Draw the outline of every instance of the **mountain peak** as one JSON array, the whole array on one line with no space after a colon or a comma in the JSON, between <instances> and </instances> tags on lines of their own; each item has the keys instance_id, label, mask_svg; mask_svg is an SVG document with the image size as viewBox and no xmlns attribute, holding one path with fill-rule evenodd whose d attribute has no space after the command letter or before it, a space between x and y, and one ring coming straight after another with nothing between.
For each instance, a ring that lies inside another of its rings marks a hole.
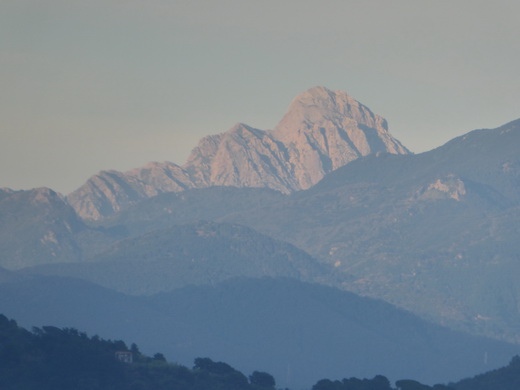
<instances>
[{"instance_id":1,"label":"mountain peak","mask_svg":"<svg viewBox=\"0 0 520 390\"><path fill-rule=\"evenodd\" d=\"M315 86L308 89L297 96L292 101L301 101L307 98L319 100L325 100L334 99L335 93L339 92L348 96L345 92L341 91L333 91L323 86Z\"/></svg>"},{"instance_id":2,"label":"mountain peak","mask_svg":"<svg viewBox=\"0 0 520 390\"><path fill-rule=\"evenodd\" d=\"M396 154L405 154L409 151L389 134L385 119L373 113L366 107L342 91L332 91L320 85L309 89L296 97L290 105L288 111L274 130L270 131L257 129L239 122L225 132L204 137L193 150L187 162L182 166L142 168L101 180L93 178L90 183L71 194L68 199L81 216L88 218L99 219L143 198L155 195L160 192L175 191L213 186L266 187L285 193L309 188L322 179L324 175L362 156L374 153L385 152ZM98 211L101 207L108 210L108 214Z\"/></svg>"},{"instance_id":3,"label":"mountain peak","mask_svg":"<svg viewBox=\"0 0 520 390\"><path fill-rule=\"evenodd\" d=\"M388 126L385 119L373 113L370 109L359 102L343 91L333 91L321 86L317 86L307 90L296 97L291 103L287 112L274 131L277 136L283 138L290 132L296 128L301 129L310 129L314 127L320 127L331 124L338 128L353 127L351 126L360 125L375 129L380 133L384 133L388 131Z\"/></svg>"},{"instance_id":4,"label":"mountain peak","mask_svg":"<svg viewBox=\"0 0 520 390\"><path fill-rule=\"evenodd\" d=\"M227 131L223 135L242 134L249 133L262 136L265 131L257 129L254 128L244 123L238 122L232 127Z\"/></svg>"},{"instance_id":5,"label":"mountain peak","mask_svg":"<svg viewBox=\"0 0 520 390\"><path fill-rule=\"evenodd\" d=\"M298 95L293 99L293 103L295 102L299 102L307 104L311 102L318 105L331 104L329 103L335 104L338 96L344 100L350 100L352 103L357 101L349 95L344 91L338 90L334 91L327 88L323 86L315 86L305 91Z\"/></svg>"}]
</instances>

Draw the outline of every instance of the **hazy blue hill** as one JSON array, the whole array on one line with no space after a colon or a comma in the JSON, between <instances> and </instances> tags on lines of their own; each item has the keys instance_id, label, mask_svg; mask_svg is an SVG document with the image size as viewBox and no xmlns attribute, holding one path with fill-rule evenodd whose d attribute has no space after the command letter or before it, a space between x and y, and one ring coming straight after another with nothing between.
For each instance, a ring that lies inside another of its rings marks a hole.
<instances>
[{"instance_id":1,"label":"hazy blue hill","mask_svg":"<svg viewBox=\"0 0 520 390\"><path fill-rule=\"evenodd\" d=\"M288 197L279 192L265 188L243 188L214 186L209 188L188 190L178 193L171 192L158 195L144 200L135 205L129 207L116 214L101 221L96 225L108 228L119 228L131 237L157 229L168 228L172 226L204 220L216 220L226 215L268 206Z\"/></svg>"},{"instance_id":2,"label":"hazy blue hill","mask_svg":"<svg viewBox=\"0 0 520 390\"><path fill-rule=\"evenodd\" d=\"M22 280L26 277L22 275L21 275L15 271L11 271L0 267L0 283L13 282L17 281Z\"/></svg>"},{"instance_id":3,"label":"hazy blue hill","mask_svg":"<svg viewBox=\"0 0 520 390\"><path fill-rule=\"evenodd\" d=\"M49 277L0 285L0 312L17 319L24 326L52 324L59 327L76 327L105 338L116 338L137 343L145 353L164 352L169 360L188 365L198 355L225 361L244 372L255 370L267 371L275 375L279 386L308 387L323 377L371 377L379 373L394 379L412 378L429 383L437 383L469 376L507 363L518 351L518 346L473 337L438 327L380 301L364 298L332 288L285 279L246 279L232 280L213 286L192 286L150 297L130 297L78 280ZM484 361L487 352L488 366Z\"/></svg>"},{"instance_id":4,"label":"hazy blue hill","mask_svg":"<svg viewBox=\"0 0 520 390\"><path fill-rule=\"evenodd\" d=\"M69 276L85 279L115 290L131 294L151 294L175 289L190 284L213 284L232 277L284 276L309 281L320 281L331 284L336 282L333 268L320 263L301 250L290 244L276 240L258 233L247 227L225 223L205 222L199 222L152 231L144 235L116 242L111 248L83 263L53 264L42 265L24 270L24 274L37 274Z\"/></svg>"},{"instance_id":5,"label":"hazy blue hill","mask_svg":"<svg viewBox=\"0 0 520 390\"><path fill-rule=\"evenodd\" d=\"M93 228L86 225L76 214L72 207L68 205L61 195L48 188L35 188L37 189L16 191L8 189L0 189L0 250L2 254L0 258L0 266L9 269L19 269L30 266L48 263L73 262L78 261L103 248L119 237L113 230Z\"/></svg>"},{"instance_id":6,"label":"hazy blue hill","mask_svg":"<svg viewBox=\"0 0 520 390\"><path fill-rule=\"evenodd\" d=\"M74 211L63 199L58 193L46 188L39 188L26 191L15 191L4 189L0 190L0 250L2 254L0 261L0 266L12 269L22 268L29 265L61 261L68 259L78 259L82 251L75 241L74 235L84 229L84 224L76 215Z\"/></svg>"}]
</instances>

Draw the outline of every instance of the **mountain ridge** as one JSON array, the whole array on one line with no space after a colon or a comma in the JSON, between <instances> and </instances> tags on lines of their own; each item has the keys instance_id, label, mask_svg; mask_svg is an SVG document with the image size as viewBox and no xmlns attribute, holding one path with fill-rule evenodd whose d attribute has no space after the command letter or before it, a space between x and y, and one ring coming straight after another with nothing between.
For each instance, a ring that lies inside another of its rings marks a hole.
<instances>
[{"instance_id":1,"label":"mountain ridge","mask_svg":"<svg viewBox=\"0 0 520 390\"><path fill-rule=\"evenodd\" d=\"M305 252L289 244L258 233L247 227L227 223L205 222L200 221L152 231L142 235L117 241L106 250L84 261L55 264L44 264L34 267L28 267L17 273L11 273L17 277L43 275L73 277L89 281L122 293L134 295L148 295L180 288L189 285L213 285L224 280L239 277L289 277L299 280L334 283L333 269L312 258Z\"/></svg>"},{"instance_id":2,"label":"mountain ridge","mask_svg":"<svg viewBox=\"0 0 520 390\"><path fill-rule=\"evenodd\" d=\"M391 136L385 119L373 113L366 107L342 91L332 91L324 87L313 87L296 97L291 103L288 111L274 130L260 130L239 122L226 132L202 138L183 166L168 162L160 163L154 162L127 172L103 171L92 177L82 186L67 196L67 200L83 219L98 220L117 212L140 200L164 192L178 192L188 189L214 186L267 187L287 194L298 190L310 188L328 173L362 156L383 151L396 154L409 154L408 150L397 140Z\"/></svg>"},{"instance_id":3,"label":"mountain ridge","mask_svg":"<svg viewBox=\"0 0 520 390\"><path fill-rule=\"evenodd\" d=\"M354 276L357 282L344 284L346 288L362 294L381 298L432 319L473 332L518 341L519 321L517 306L520 294L514 275L518 273L518 227L520 223L520 157L518 149L520 142L520 119L495 129L473 131L429 152L406 156L386 154L361 158L327 175L324 179L307 191L301 191L275 204L255 210L245 211L223 218L227 221L246 225L262 233L277 237L305 250L312 256Z\"/></svg>"}]
</instances>

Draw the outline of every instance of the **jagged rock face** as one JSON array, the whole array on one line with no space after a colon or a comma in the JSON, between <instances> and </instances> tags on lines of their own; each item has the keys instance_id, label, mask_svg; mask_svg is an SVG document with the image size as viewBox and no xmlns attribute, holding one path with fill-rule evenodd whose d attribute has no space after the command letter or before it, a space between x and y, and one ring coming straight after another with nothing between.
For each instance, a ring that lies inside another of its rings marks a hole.
<instances>
[{"instance_id":1,"label":"jagged rock face","mask_svg":"<svg viewBox=\"0 0 520 390\"><path fill-rule=\"evenodd\" d=\"M92 177L79 189L68 195L67 200L82 218L97 220L105 216L110 215L142 199L153 196L163 192L177 192L196 187L195 183L183 169L177 165L169 162L161 163L148 163L145 167L135 169L125 173L114 171L103 171Z\"/></svg>"},{"instance_id":2,"label":"jagged rock face","mask_svg":"<svg viewBox=\"0 0 520 390\"><path fill-rule=\"evenodd\" d=\"M453 199L459 202L466 194L466 190L464 182L457 176L452 174L442 179L437 179L432 183L431 183L425 188L420 190L418 199L424 200L447 199Z\"/></svg>"},{"instance_id":3,"label":"jagged rock face","mask_svg":"<svg viewBox=\"0 0 520 390\"><path fill-rule=\"evenodd\" d=\"M198 147L194 149L185 167L189 172L198 173L204 180L206 186L266 187L286 193L299 189L298 183L290 172L286 147L272 137L270 132L256 129L243 124L238 124L218 137L219 144L213 145L214 136L207 137L200 142Z\"/></svg>"},{"instance_id":4,"label":"jagged rock face","mask_svg":"<svg viewBox=\"0 0 520 390\"><path fill-rule=\"evenodd\" d=\"M389 134L386 120L372 112L367 108L342 91L331 91L323 87L314 87L295 98L291 104L287 113L272 133L273 138L284 145L287 151L290 172L299 184L292 190L306 189L312 186L322 179L324 175L362 156L379 152L388 152L394 154L408 154L408 150Z\"/></svg>"},{"instance_id":5,"label":"jagged rock face","mask_svg":"<svg viewBox=\"0 0 520 390\"><path fill-rule=\"evenodd\" d=\"M308 188L317 183L326 174L362 156L379 152L386 152L394 154L408 154L408 150L388 132L386 120L377 115L342 91L331 91L323 87L314 87L295 98L291 104L287 113L273 131L260 130L240 123L224 133L204 137L194 149L185 165L181 167L172 163L152 163L125 173L113 171L105 171L93 177L84 185L69 195L67 199L81 217L88 219L100 219L142 199L164 192L177 192L192 188L200 188L212 186L266 187L285 193Z\"/></svg>"}]
</instances>

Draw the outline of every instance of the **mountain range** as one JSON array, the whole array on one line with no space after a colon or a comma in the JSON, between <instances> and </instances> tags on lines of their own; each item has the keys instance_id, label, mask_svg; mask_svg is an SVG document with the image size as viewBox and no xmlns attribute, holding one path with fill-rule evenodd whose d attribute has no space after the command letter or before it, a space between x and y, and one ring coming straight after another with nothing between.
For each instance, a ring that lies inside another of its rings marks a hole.
<instances>
[{"instance_id":1,"label":"mountain range","mask_svg":"<svg viewBox=\"0 0 520 390\"><path fill-rule=\"evenodd\" d=\"M520 184L520 121L515 121L493 130L482 130L471 132L435 150L423 154L402 156L389 155L373 156L358 160L330 174L312 188L298 193L273 205L228 216L224 220L247 225L261 232L288 241L305 250L318 259L355 277L355 283L346 283L345 288L359 293L385 299L436 321L479 333L518 340L520 291L516 278L519 270Z\"/></svg>"},{"instance_id":2,"label":"mountain range","mask_svg":"<svg viewBox=\"0 0 520 390\"><path fill-rule=\"evenodd\" d=\"M322 87L313 87L294 99L285 115L273 131L263 131L240 123L223 133L204 137L193 150L185 165L181 166L168 162L162 163L152 163L125 173L114 171L103 171L89 179L86 183L66 198L81 218L97 220L112 214L140 200L165 192L178 192L188 189L216 186L265 187L286 193L309 188L320 180L328 173L362 156L379 152L405 154L409 152L402 144L390 135L386 120L377 115L342 91L332 91Z\"/></svg>"},{"instance_id":3,"label":"mountain range","mask_svg":"<svg viewBox=\"0 0 520 390\"><path fill-rule=\"evenodd\" d=\"M380 373L401 378L408 376L432 383L455 379L505 364L520 347L520 290L516 278L520 269L520 119L497 128L472 131L428 152L414 155L389 134L386 121L343 92L314 87L295 98L275 130L263 131L240 123L224 133L203 138L182 167L171 163L152 163L128 172L103 171L66 197L46 188L21 191L0 188L0 310L29 326L45 324L73 326L108 337L127 327L128 333L117 333L151 350L166 350L156 345L154 335L175 334L169 358L187 359L205 353L247 371L249 366L275 373L278 379L290 376L290 370L308 371L307 384L321 377L344 377L349 375L368 376ZM474 336L506 340L502 343ZM355 346L353 356L344 353ZM276 323L265 322L258 313Z\"/></svg>"}]
</instances>

